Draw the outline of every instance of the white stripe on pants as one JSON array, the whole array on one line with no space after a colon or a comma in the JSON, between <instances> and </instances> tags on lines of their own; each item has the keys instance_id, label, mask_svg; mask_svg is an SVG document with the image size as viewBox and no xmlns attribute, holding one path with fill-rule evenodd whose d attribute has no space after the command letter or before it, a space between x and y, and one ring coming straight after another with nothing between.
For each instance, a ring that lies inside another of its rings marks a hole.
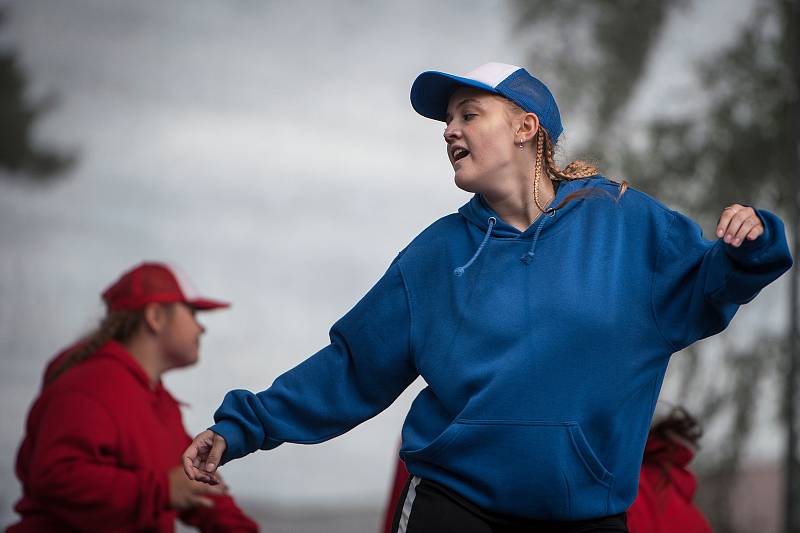
<instances>
[{"instance_id":1,"label":"white stripe on pants","mask_svg":"<svg viewBox=\"0 0 800 533\"><path fill-rule=\"evenodd\" d=\"M416 494L416 487L421 480L418 476L413 476L410 481L406 497L404 501L398 526L396 533L406 533L408 523L411 511Z\"/></svg>"}]
</instances>

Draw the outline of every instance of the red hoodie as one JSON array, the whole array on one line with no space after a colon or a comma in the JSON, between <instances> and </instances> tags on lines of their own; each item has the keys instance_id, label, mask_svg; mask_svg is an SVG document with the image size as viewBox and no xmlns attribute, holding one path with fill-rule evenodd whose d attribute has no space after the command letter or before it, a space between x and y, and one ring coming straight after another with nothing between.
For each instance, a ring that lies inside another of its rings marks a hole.
<instances>
[{"instance_id":1,"label":"red hoodie","mask_svg":"<svg viewBox=\"0 0 800 533\"><path fill-rule=\"evenodd\" d=\"M168 470L180 465L182 452L192 442L183 425L179 405L160 382L152 389L144 371L122 345L111 340L84 362L75 366L43 389L31 408L26 425L26 435L19 449L16 471L23 488L23 496L14 508L23 519L9 528L9 532L58 531L140 531L145 529L166 532L174 531L176 518L204 532L250 532L259 530L257 525L240 510L229 496L211 496L215 505L212 509L198 508L180 514L169 507ZM55 367L50 363L47 373Z\"/></svg>"},{"instance_id":2,"label":"red hoodie","mask_svg":"<svg viewBox=\"0 0 800 533\"><path fill-rule=\"evenodd\" d=\"M677 442L656 437L650 437L647 442L640 476L638 497L628 511L628 526L631 533L711 533L711 528L701 512L692 504L696 488L695 476L688 469L688 465L694 455L691 449Z\"/></svg>"}]
</instances>

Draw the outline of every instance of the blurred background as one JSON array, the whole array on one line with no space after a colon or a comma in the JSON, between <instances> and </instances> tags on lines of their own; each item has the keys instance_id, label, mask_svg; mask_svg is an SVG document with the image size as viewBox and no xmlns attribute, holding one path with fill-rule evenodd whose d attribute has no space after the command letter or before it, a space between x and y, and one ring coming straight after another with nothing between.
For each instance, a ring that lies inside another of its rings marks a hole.
<instances>
[{"instance_id":1,"label":"blurred background","mask_svg":"<svg viewBox=\"0 0 800 533\"><path fill-rule=\"evenodd\" d=\"M183 414L190 433L205 429L225 392L231 388L264 389L278 375L328 343L327 329L369 289L403 247L433 220L454 211L470 197L454 186L442 139L443 125L416 115L409 105L409 85L420 71L431 69L462 73L490 60L522 65L550 85L560 102L565 126L560 162L587 155L607 171L699 220L710 237L720 209L734 201L766 208L784 217L792 244L796 238L798 186L797 4L778 0L488 0L377 2L342 0L335 2L29 0L0 1L0 405L0 527L11 523L20 490L12 468L27 409L38 390L44 363L59 349L96 325L103 312L98 294L122 271L146 258L179 264L205 294L234 301L233 309L201 316L208 329L199 366L170 373L165 381L175 396L188 404ZM718 532L798 531L797 389L796 274L795 268L740 311L726 332L674 356L661 397L665 404L684 404L707 429L693 468L700 474L698 502ZM415 383L390 409L338 439L316 446L286 445L225 466L224 474L241 504L270 531L377 531L389 487L402 419L421 383Z\"/></svg>"}]
</instances>

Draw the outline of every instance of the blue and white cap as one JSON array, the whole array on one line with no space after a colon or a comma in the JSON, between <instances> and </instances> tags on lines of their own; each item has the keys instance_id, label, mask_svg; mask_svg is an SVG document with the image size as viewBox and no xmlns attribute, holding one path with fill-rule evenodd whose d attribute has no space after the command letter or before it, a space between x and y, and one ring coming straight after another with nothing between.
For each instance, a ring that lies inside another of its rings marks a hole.
<instances>
[{"instance_id":1,"label":"blue and white cap","mask_svg":"<svg viewBox=\"0 0 800 533\"><path fill-rule=\"evenodd\" d=\"M540 122L555 143L563 130L559 111L555 99L549 89L540 81L531 75L522 67L500 63L488 63L478 67L462 76L458 76L436 71L427 71L420 74L413 83L411 90L411 102L414 109L423 116L445 122L447 105L450 97L456 89L463 86L481 89L491 93L500 95L514 102L526 111L534 113L538 116Z\"/></svg>"}]
</instances>

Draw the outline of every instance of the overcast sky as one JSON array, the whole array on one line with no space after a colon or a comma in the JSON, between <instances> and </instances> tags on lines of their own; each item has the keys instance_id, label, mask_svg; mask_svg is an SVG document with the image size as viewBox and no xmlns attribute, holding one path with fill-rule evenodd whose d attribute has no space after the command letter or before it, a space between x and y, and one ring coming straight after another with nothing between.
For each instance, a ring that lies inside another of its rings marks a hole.
<instances>
[{"instance_id":1,"label":"overcast sky","mask_svg":"<svg viewBox=\"0 0 800 533\"><path fill-rule=\"evenodd\" d=\"M44 363L59 348L93 326L102 314L98 293L123 270L144 259L170 260L181 266L204 293L233 301L233 309L202 316L208 329L199 366L166 377L173 394L190 404L184 418L191 433L205 428L227 389L264 389L280 373L327 344L327 329L369 289L396 255L421 229L469 199L454 186L441 135L444 125L415 115L408 101L409 86L419 71L435 69L462 73L489 60L525 65L526 52L510 29L514 17L505 1L304 2L192 1L27 0L1 3L10 9L2 43L16 48L33 82L33 95L58 94L60 104L39 128L41 139L79 150L80 162L72 174L49 186L37 189L0 180L0 392L4 408L0 414L0 524L8 523L19 489L13 474L13 456L21 437L25 412L36 391ZM335 441L312 447L288 445L225 466L225 475L237 494L266 502L305 505L344 502L379 504L384 499L402 420L419 383L386 412ZM631 112L641 118L673 108L694 91L690 71L693 62L726 42L748 11L750 2L715 0L673 18ZM567 139L575 144L582 137L580 117L565 117ZM779 304L760 309L761 321L784 319Z\"/></svg>"}]
</instances>

